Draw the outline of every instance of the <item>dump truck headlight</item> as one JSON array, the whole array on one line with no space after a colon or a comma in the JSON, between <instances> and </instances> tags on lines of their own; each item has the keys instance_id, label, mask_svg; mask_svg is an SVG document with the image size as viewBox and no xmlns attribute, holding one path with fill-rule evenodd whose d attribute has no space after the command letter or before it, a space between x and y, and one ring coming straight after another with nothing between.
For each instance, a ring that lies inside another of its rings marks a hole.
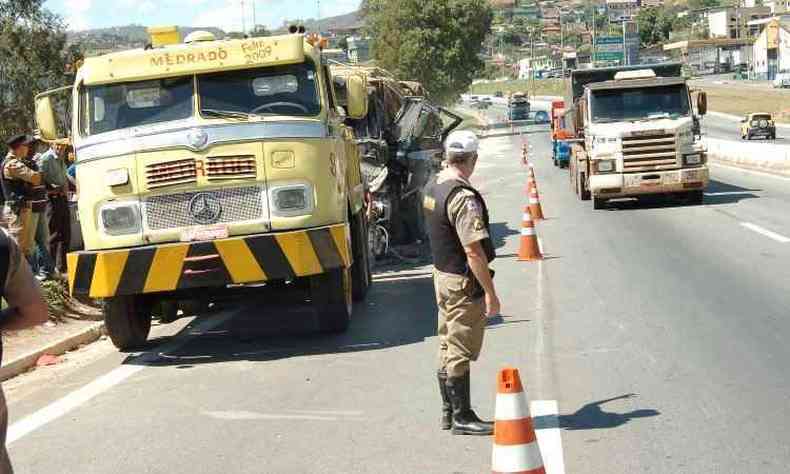
<instances>
[{"instance_id":1,"label":"dump truck headlight","mask_svg":"<svg viewBox=\"0 0 790 474\"><path fill-rule=\"evenodd\" d=\"M100 208L99 217L101 227L106 234L111 235L126 235L135 233L140 231L141 227L141 215L139 203L135 202L112 202L104 205Z\"/></svg>"},{"instance_id":2,"label":"dump truck headlight","mask_svg":"<svg viewBox=\"0 0 790 474\"><path fill-rule=\"evenodd\" d=\"M601 160L596 162L596 168L598 172L602 173L613 172L615 169L615 160Z\"/></svg>"}]
</instances>

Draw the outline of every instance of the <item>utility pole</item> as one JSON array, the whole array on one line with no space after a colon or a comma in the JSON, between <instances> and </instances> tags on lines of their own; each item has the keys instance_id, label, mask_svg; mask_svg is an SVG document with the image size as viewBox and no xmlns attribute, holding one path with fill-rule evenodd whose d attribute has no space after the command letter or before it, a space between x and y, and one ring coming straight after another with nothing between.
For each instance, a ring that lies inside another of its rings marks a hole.
<instances>
[{"instance_id":1,"label":"utility pole","mask_svg":"<svg viewBox=\"0 0 790 474\"><path fill-rule=\"evenodd\" d=\"M592 49L591 56L592 66L595 67L596 55L596 25L597 19L596 21L597 5L594 3L592 3L593 11L592 37Z\"/></svg>"},{"instance_id":2,"label":"utility pole","mask_svg":"<svg viewBox=\"0 0 790 474\"><path fill-rule=\"evenodd\" d=\"M246 36L246 27L245 8L245 4L244 0L241 0L240 5L241 3L242 17L242 34Z\"/></svg>"},{"instance_id":3,"label":"utility pole","mask_svg":"<svg viewBox=\"0 0 790 474\"><path fill-rule=\"evenodd\" d=\"M321 11L320 0L316 0L317 6L317 20L316 27L318 31L317 32L320 36L321 30Z\"/></svg>"},{"instance_id":4,"label":"utility pole","mask_svg":"<svg viewBox=\"0 0 790 474\"><path fill-rule=\"evenodd\" d=\"M256 14L256 1L252 0L253 28L253 35L257 35L258 32Z\"/></svg>"},{"instance_id":5,"label":"utility pole","mask_svg":"<svg viewBox=\"0 0 790 474\"><path fill-rule=\"evenodd\" d=\"M564 33L562 17L562 12L560 9L559 14L560 32L561 38L561 42L560 55L561 65L562 77L565 78L565 72L564 49Z\"/></svg>"}]
</instances>

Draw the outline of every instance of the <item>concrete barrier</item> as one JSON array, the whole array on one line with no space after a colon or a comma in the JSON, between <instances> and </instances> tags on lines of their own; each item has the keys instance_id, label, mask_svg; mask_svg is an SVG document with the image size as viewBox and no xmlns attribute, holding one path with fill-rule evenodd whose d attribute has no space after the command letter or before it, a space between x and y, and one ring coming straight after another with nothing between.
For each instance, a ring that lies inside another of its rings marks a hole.
<instances>
[{"instance_id":1,"label":"concrete barrier","mask_svg":"<svg viewBox=\"0 0 790 474\"><path fill-rule=\"evenodd\" d=\"M777 145L773 143L741 142L704 137L703 141L707 147L709 159L714 162L770 172L785 175L790 175L790 146L782 145Z\"/></svg>"}]
</instances>

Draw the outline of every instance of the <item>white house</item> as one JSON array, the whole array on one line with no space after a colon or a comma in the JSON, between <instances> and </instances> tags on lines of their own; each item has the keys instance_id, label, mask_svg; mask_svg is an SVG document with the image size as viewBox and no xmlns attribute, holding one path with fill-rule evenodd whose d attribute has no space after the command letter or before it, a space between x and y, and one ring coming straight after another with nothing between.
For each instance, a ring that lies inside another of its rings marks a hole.
<instances>
[{"instance_id":1,"label":"white house","mask_svg":"<svg viewBox=\"0 0 790 474\"><path fill-rule=\"evenodd\" d=\"M766 25L766 26L755 40L753 47L753 71L756 78L766 80L773 80L778 72L790 72L790 29L779 21L775 20Z\"/></svg>"}]
</instances>

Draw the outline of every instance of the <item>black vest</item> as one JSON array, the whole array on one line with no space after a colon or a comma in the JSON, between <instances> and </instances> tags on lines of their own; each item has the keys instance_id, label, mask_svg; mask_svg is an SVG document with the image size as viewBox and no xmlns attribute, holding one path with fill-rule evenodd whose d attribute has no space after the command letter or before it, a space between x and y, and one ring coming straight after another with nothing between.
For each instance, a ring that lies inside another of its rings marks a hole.
<instances>
[{"instance_id":1,"label":"black vest","mask_svg":"<svg viewBox=\"0 0 790 474\"><path fill-rule=\"evenodd\" d=\"M7 156L3 162L3 169L0 175L0 181L5 199L9 204L14 212L19 212L19 209L23 207L24 203L29 201L46 204L47 198L45 186L35 186L22 180L6 178L4 170L5 162L12 156ZM38 165L32 160L19 160L34 171L38 171ZM41 212L43 209L34 209L35 212Z\"/></svg>"},{"instance_id":2,"label":"black vest","mask_svg":"<svg viewBox=\"0 0 790 474\"><path fill-rule=\"evenodd\" d=\"M458 192L465 189L473 192L482 207L484 223L489 234L491 236L488 210L480 193L473 188L457 180L449 180L438 184L435 177L426 188L425 208L431 247L435 268L442 272L460 275L466 275L468 271L467 256L455 229L448 215L447 207L453 196ZM492 241L488 238L480 242L490 263L495 257L495 252Z\"/></svg>"}]
</instances>

